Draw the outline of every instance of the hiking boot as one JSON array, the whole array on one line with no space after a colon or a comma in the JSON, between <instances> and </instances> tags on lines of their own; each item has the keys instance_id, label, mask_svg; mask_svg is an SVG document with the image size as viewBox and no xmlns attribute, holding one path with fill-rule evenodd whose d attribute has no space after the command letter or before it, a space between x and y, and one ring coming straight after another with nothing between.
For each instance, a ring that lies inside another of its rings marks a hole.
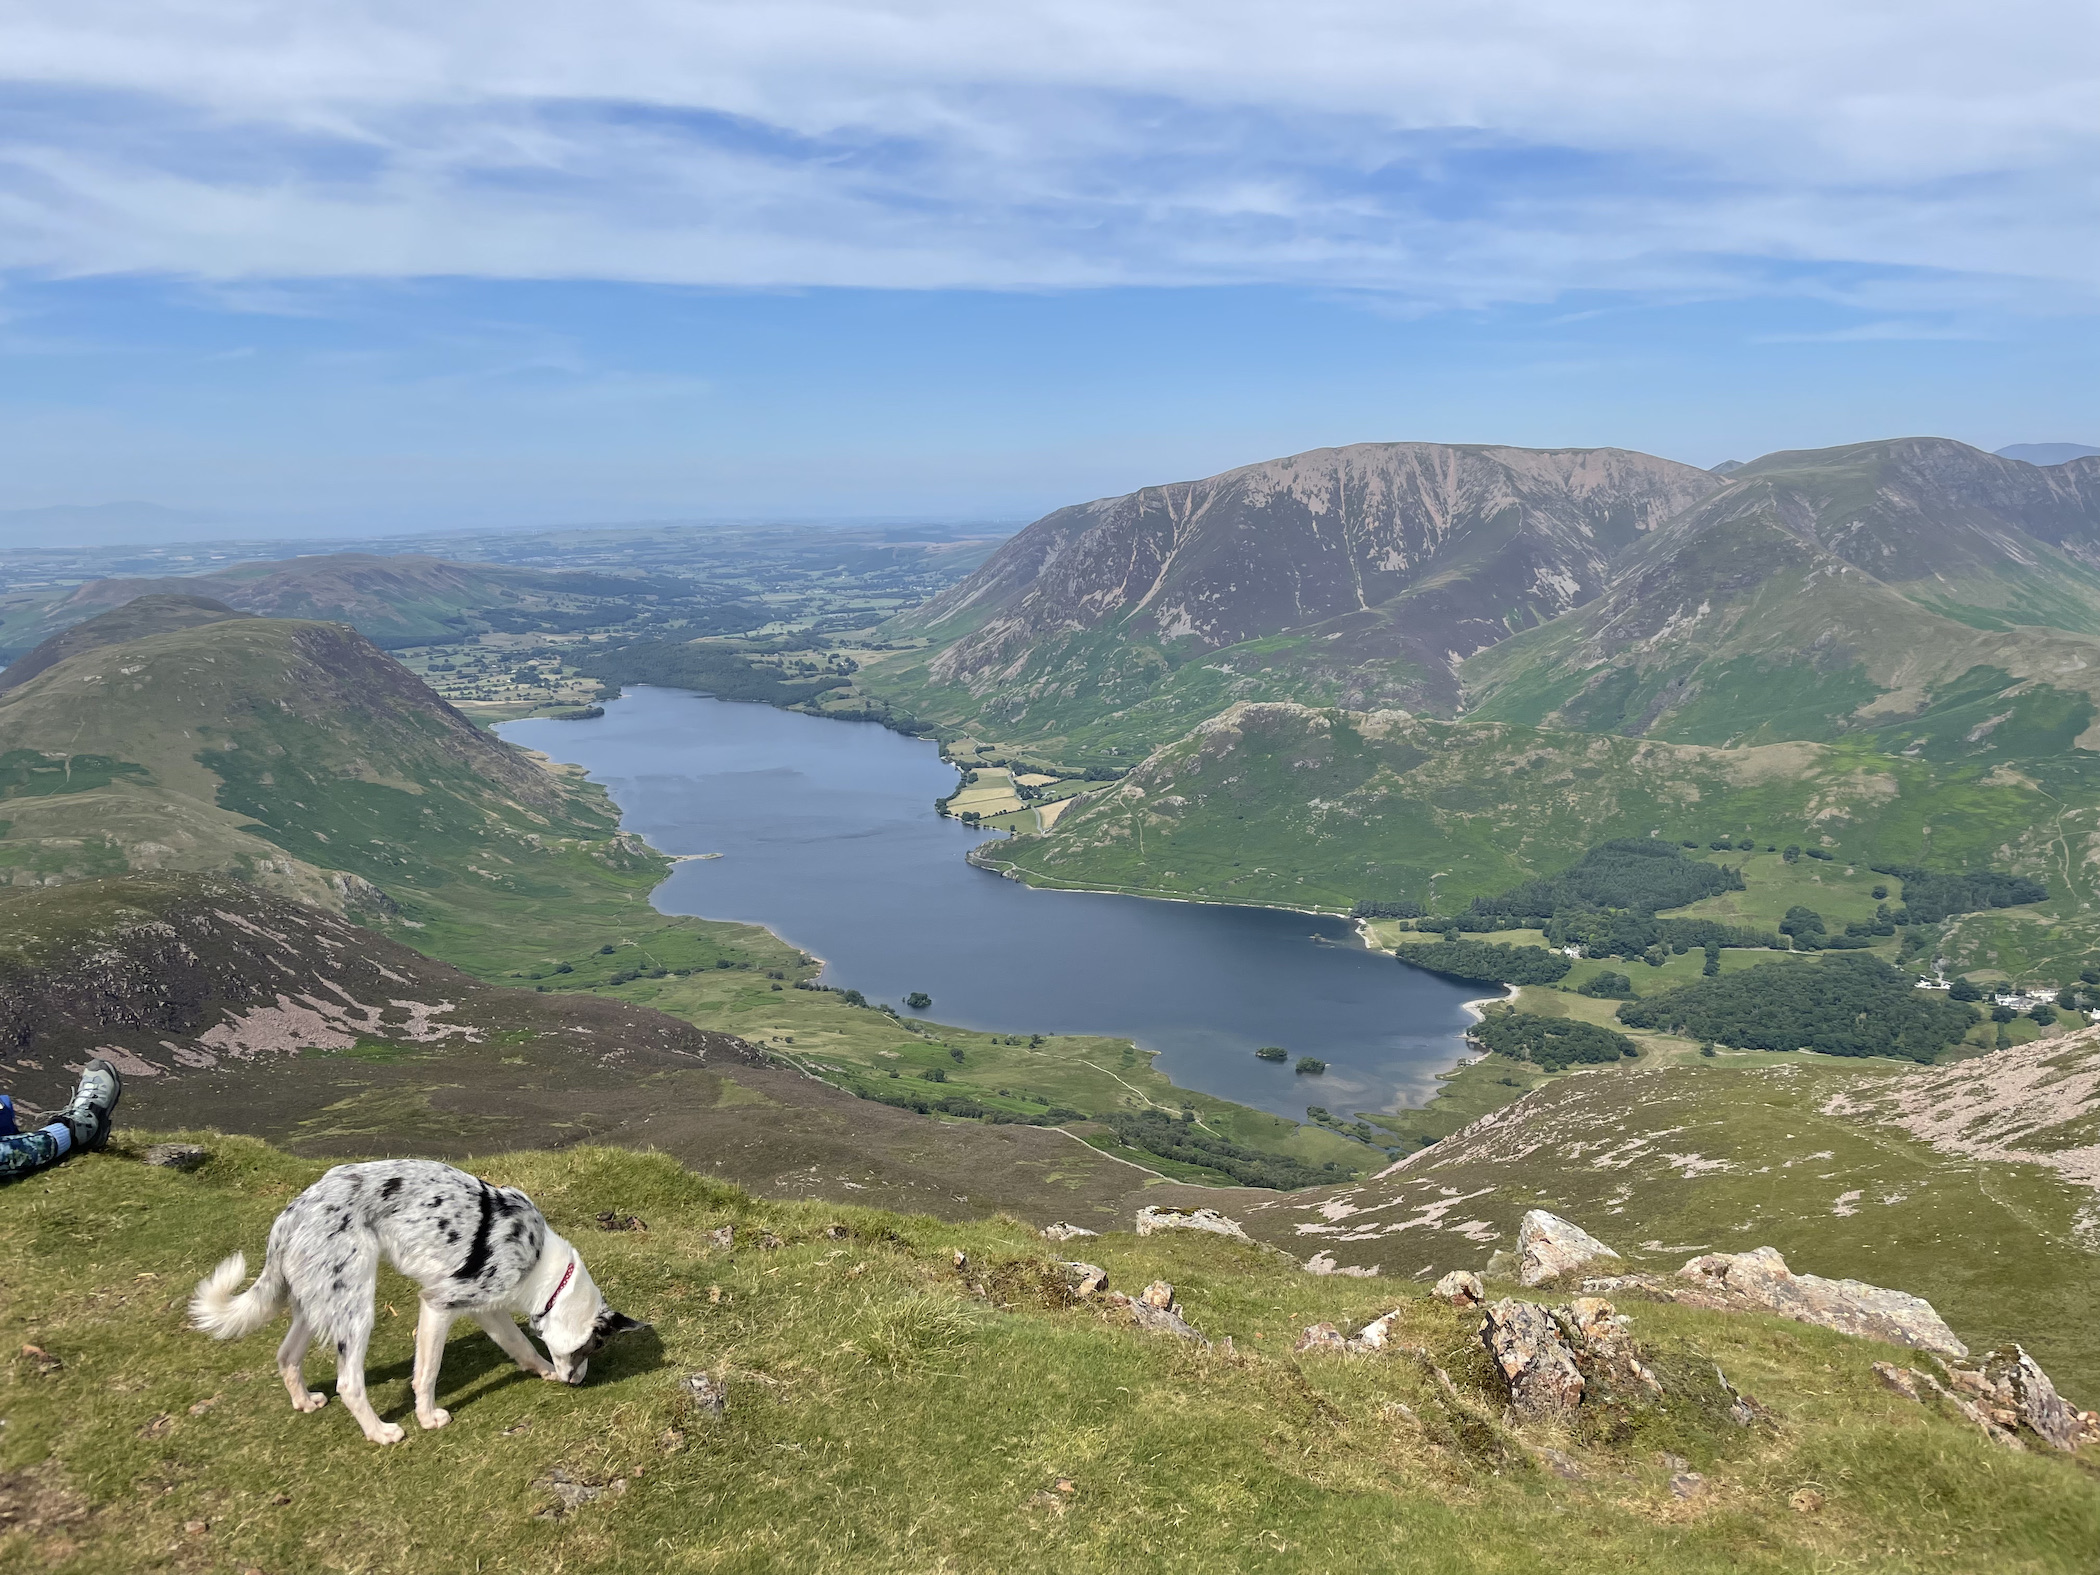
<instances>
[{"instance_id":1,"label":"hiking boot","mask_svg":"<svg viewBox=\"0 0 2100 1575\"><path fill-rule=\"evenodd\" d=\"M87 1061L72 1101L59 1113L58 1119L69 1128L74 1148L97 1152L106 1147L110 1136L113 1114L121 1098L122 1084L115 1067L106 1060L98 1057Z\"/></svg>"}]
</instances>

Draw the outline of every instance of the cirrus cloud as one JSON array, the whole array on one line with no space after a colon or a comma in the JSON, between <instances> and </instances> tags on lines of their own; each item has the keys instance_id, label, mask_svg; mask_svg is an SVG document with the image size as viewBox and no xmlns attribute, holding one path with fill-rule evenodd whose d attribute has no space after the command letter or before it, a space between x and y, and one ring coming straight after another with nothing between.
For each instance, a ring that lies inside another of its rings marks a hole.
<instances>
[{"instance_id":1,"label":"cirrus cloud","mask_svg":"<svg viewBox=\"0 0 2100 1575\"><path fill-rule=\"evenodd\" d=\"M2014 0L1984 16L1973 3L1553 3L1180 0L720 4L348 1L322 8L230 0L20 0L0 22L0 267L56 274L147 272L220 280L433 276L613 279L738 287L1075 288L1111 285L1285 283L1470 307L1598 289L1695 296L1863 288L1900 281L1926 311L1989 301L2086 310L2100 275L2092 242L2100 113L2094 12L2059 0Z\"/></svg>"}]
</instances>

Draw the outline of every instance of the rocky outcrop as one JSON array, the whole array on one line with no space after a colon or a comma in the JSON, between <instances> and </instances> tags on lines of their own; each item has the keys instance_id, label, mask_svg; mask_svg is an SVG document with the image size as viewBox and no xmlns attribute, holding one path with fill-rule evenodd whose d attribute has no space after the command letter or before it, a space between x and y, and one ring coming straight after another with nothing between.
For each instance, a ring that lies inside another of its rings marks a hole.
<instances>
[{"instance_id":1,"label":"rocky outcrop","mask_svg":"<svg viewBox=\"0 0 2100 1575\"><path fill-rule=\"evenodd\" d=\"M1552 1315L1534 1303L1505 1299L1488 1305L1480 1336L1508 1382L1512 1408L1521 1420L1542 1421L1564 1418L1581 1404L1586 1386L1572 1353Z\"/></svg>"},{"instance_id":2,"label":"rocky outcrop","mask_svg":"<svg viewBox=\"0 0 2100 1575\"><path fill-rule=\"evenodd\" d=\"M1978 1397L1995 1423L2005 1427L2021 1426L2050 1447L2068 1452L2100 1437L2100 1417L2079 1411L2062 1398L2045 1372L2018 1344L1988 1353L1979 1370L1949 1369L1954 1385Z\"/></svg>"},{"instance_id":3,"label":"rocky outcrop","mask_svg":"<svg viewBox=\"0 0 2100 1575\"><path fill-rule=\"evenodd\" d=\"M1846 1333L1956 1358L1967 1356L1967 1349L1924 1298L1852 1280L1834 1280L1791 1272L1778 1250L1763 1246L1751 1253L1702 1255L1687 1262L1678 1275L1719 1307L1765 1310Z\"/></svg>"},{"instance_id":4,"label":"rocky outcrop","mask_svg":"<svg viewBox=\"0 0 2100 1575\"><path fill-rule=\"evenodd\" d=\"M1099 1232L1064 1222L1058 1222L1042 1229L1040 1233L1045 1239L1055 1243L1062 1243L1076 1239L1097 1236Z\"/></svg>"},{"instance_id":5,"label":"rocky outcrop","mask_svg":"<svg viewBox=\"0 0 2100 1575\"><path fill-rule=\"evenodd\" d=\"M1531 1287L1567 1278L1603 1260L1621 1261L1618 1253L1577 1226L1543 1209L1526 1212L1519 1226L1517 1247L1519 1283Z\"/></svg>"},{"instance_id":6,"label":"rocky outcrop","mask_svg":"<svg viewBox=\"0 0 2100 1575\"><path fill-rule=\"evenodd\" d=\"M1239 1223L1210 1208L1186 1210L1147 1206L1137 1212L1135 1224L1136 1234L1146 1236L1169 1230L1190 1230L1230 1237L1244 1241L1249 1239Z\"/></svg>"},{"instance_id":7,"label":"rocky outcrop","mask_svg":"<svg viewBox=\"0 0 2100 1575\"><path fill-rule=\"evenodd\" d=\"M1062 1263L1070 1290L1075 1299L1085 1299L1107 1291L1109 1280L1106 1270L1097 1265L1078 1261Z\"/></svg>"},{"instance_id":8,"label":"rocky outcrop","mask_svg":"<svg viewBox=\"0 0 2100 1575\"><path fill-rule=\"evenodd\" d=\"M1135 1296L1110 1291L1102 1297L1105 1304L1125 1312L1138 1327L1153 1332L1168 1333L1207 1347L1210 1342L1184 1319L1172 1284L1156 1280Z\"/></svg>"},{"instance_id":9,"label":"rocky outcrop","mask_svg":"<svg viewBox=\"0 0 2100 1575\"><path fill-rule=\"evenodd\" d=\"M1617 1313L1612 1303L1602 1297L1585 1296L1552 1310L1552 1317L1576 1357L1577 1365L1587 1382L1603 1381L1607 1387L1623 1390L1637 1386L1655 1395L1662 1394L1662 1385L1654 1373L1640 1360L1628 1330L1630 1320Z\"/></svg>"},{"instance_id":10,"label":"rocky outcrop","mask_svg":"<svg viewBox=\"0 0 2100 1575\"><path fill-rule=\"evenodd\" d=\"M1480 1305L1485 1302L1485 1289L1479 1277L1470 1271L1455 1269L1438 1280L1431 1291L1432 1296L1453 1306L1462 1308Z\"/></svg>"}]
</instances>

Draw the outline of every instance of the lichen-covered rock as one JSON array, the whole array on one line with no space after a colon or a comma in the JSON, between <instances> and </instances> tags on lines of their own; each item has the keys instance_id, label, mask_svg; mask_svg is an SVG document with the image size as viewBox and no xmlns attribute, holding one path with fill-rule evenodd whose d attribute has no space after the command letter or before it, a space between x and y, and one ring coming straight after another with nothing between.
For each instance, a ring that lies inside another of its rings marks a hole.
<instances>
[{"instance_id":1,"label":"lichen-covered rock","mask_svg":"<svg viewBox=\"0 0 2100 1575\"><path fill-rule=\"evenodd\" d=\"M145 1164L188 1172L199 1168L209 1160L209 1151L199 1145L176 1143L151 1144L140 1156Z\"/></svg>"},{"instance_id":2,"label":"lichen-covered rock","mask_svg":"<svg viewBox=\"0 0 2100 1575\"><path fill-rule=\"evenodd\" d=\"M1094 1264L1074 1261L1062 1264L1074 1298L1083 1299L1106 1291L1109 1283L1106 1270Z\"/></svg>"},{"instance_id":3,"label":"lichen-covered rock","mask_svg":"<svg viewBox=\"0 0 2100 1575\"><path fill-rule=\"evenodd\" d=\"M1578 1368L1589 1383L1602 1382L1607 1388L1625 1391L1636 1386L1658 1396L1663 1387L1653 1371L1641 1361L1628 1331L1629 1320L1616 1312L1612 1302L1598 1296L1576 1297L1570 1305L1555 1308L1552 1315L1576 1357Z\"/></svg>"},{"instance_id":4,"label":"lichen-covered rock","mask_svg":"<svg viewBox=\"0 0 2100 1575\"><path fill-rule=\"evenodd\" d=\"M1321 1322L1306 1329L1293 1347L1296 1353L1318 1352L1343 1353L1349 1349L1349 1342L1333 1323Z\"/></svg>"},{"instance_id":5,"label":"lichen-covered rock","mask_svg":"<svg viewBox=\"0 0 2100 1575\"><path fill-rule=\"evenodd\" d=\"M1621 1261L1618 1253L1577 1226L1545 1210L1528 1211L1520 1223L1517 1242L1519 1282L1528 1287L1567 1277L1600 1260Z\"/></svg>"},{"instance_id":6,"label":"lichen-covered rock","mask_svg":"<svg viewBox=\"0 0 2100 1575\"><path fill-rule=\"evenodd\" d=\"M1402 1312L1396 1309L1370 1322L1348 1341L1348 1349L1359 1354L1377 1354L1390 1348L1394 1342L1394 1333Z\"/></svg>"},{"instance_id":7,"label":"lichen-covered rock","mask_svg":"<svg viewBox=\"0 0 2100 1575\"><path fill-rule=\"evenodd\" d=\"M1537 1304L1508 1299L1487 1305L1480 1334L1509 1384L1512 1408L1525 1420L1549 1420L1565 1416L1581 1403L1586 1386L1572 1355L1551 1315Z\"/></svg>"},{"instance_id":8,"label":"lichen-covered rock","mask_svg":"<svg viewBox=\"0 0 2100 1575\"><path fill-rule=\"evenodd\" d=\"M1997 1404L2015 1416L2018 1422L2055 1449L2068 1452L2077 1449L2083 1440L2084 1429L2079 1412L2061 1398L2048 1376L2018 1344L1990 1352L1983 1360L1982 1377Z\"/></svg>"},{"instance_id":9,"label":"lichen-covered rock","mask_svg":"<svg viewBox=\"0 0 2100 1575\"><path fill-rule=\"evenodd\" d=\"M1685 1263L1678 1277L1709 1298L1711 1305L1772 1311L1808 1323L1950 1357L1966 1357L1967 1349L1925 1299L1862 1282L1793 1274L1777 1249L1762 1247L1750 1253L1701 1255Z\"/></svg>"},{"instance_id":10,"label":"lichen-covered rock","mask_svg":"<svg viewBox=\"0 0 2100 1575\"><path fill-rule=\"evenodd\" d=\"M1154 1281L1135 1297L1118 1292L1108 1292L1102 1297L1103 1304L1125 1311L1139 1327L1155 1332L1163 1332L1207 1346L1210 1342L1182 1318L1182 1310L1174 1295L1174 1287L1168 1282Z\"/></svg>"},{"instance_id":11,"label":"lichen-covered rock","mask_svg":"<svg viewBox=\"0 0 2100 1575\"><path fill-rule=\"evenodd\" d=\"M1170 1229L1192 1230L1244 1240L1249 1239L1239 1223L1210 1208L1183 1210L1146 1206L1138 1211L1135 1224L1136 1234L1146 1236Z\"/></svg>"},{"instance_id":12,"label":"lichen-covered rock","mask_svg":"<svg viewBox=\"0 0 2100 1575\"><path fill-rule=\"evenodd\" d=\"M1055 1243L1061 1243L1075 1239L1097 1236L1099 1232L1065 1222L1058 1222L1044 1228L1040 1233L1046 1239Z\"/></svg>"},{"instance_id":13,"label":"lichen-covered rock","mask_svg":"<svg viewBox=\"0 0 2100 1575\"><path fill-rule=\"evenodd\" d=\"M1479 1277L1468 1270L1455 1270L1446 1274L1436 1282L1431 1293L1435 1298L1459 1308L1481 1305L1485 1300L1485 1289Z\"/></svg>"}]
</instances>

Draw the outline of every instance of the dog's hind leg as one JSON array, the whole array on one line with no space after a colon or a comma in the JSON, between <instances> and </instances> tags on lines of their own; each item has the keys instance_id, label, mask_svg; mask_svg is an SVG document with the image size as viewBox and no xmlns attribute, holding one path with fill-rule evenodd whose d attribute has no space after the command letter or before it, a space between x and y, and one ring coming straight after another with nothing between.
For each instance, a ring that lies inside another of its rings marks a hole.
<instances>
[{"instance_id":1,"label":"dog's hind leg","mask_svg":"<svg viewBox=\"0 0 2100 1575\"><path fill-rule=\"evenodd\" d=\"M338 1363L337 1392L344 1405L358 1422L366 1437L374 1443L389 1444L399 1442L406 1435L401 1427L382 1420L371 1405L366 1392L365 1365L372 1329L373 1310L367 1306L357 1310L339 1329L336 1345Z\"/></svg>"},{"instance_id":2,"label":"dog's hind leg","mask_svg":"<svg viewBox=\"0 0 2100 1575\"><path fill-rule=\"evenodd\" d=\"M474 1311L469 1315L490 1337L524 1369L542 1378L553 1379L557 1376L553 1367L533 1346L523 1331L509 1314L498 1309Z\"/></svg>"},{"instance_id":3,"label":"dog's hind leg","mask_svg":"<svg viewBox=\"0 0 2100 1575\"><path fill-rule=\"evenodd\" d=\"M453 1312L422 1301L416 1333L413 1385L416 1417L423 1429L443 1428L451 1419L450 1413L435 1403L438 1378L446 1338L454 1318Z\"/></svg>"},{"instance_id":4,"label":"dog's hind leg","mask_svg":"<svg viewBox=\"0 0 2100 1575\"><path fill-rule=\"evenodd\" d=\"M326 1395L308 1389L303 1378L303 1365L312 1337L312 1330L303 1309L295 1301L291 1325L277 1353L277 1365L295 1408L301 1412L311 1412L322 1408L326 1402Z\"/></svg>"}]
</instances>

